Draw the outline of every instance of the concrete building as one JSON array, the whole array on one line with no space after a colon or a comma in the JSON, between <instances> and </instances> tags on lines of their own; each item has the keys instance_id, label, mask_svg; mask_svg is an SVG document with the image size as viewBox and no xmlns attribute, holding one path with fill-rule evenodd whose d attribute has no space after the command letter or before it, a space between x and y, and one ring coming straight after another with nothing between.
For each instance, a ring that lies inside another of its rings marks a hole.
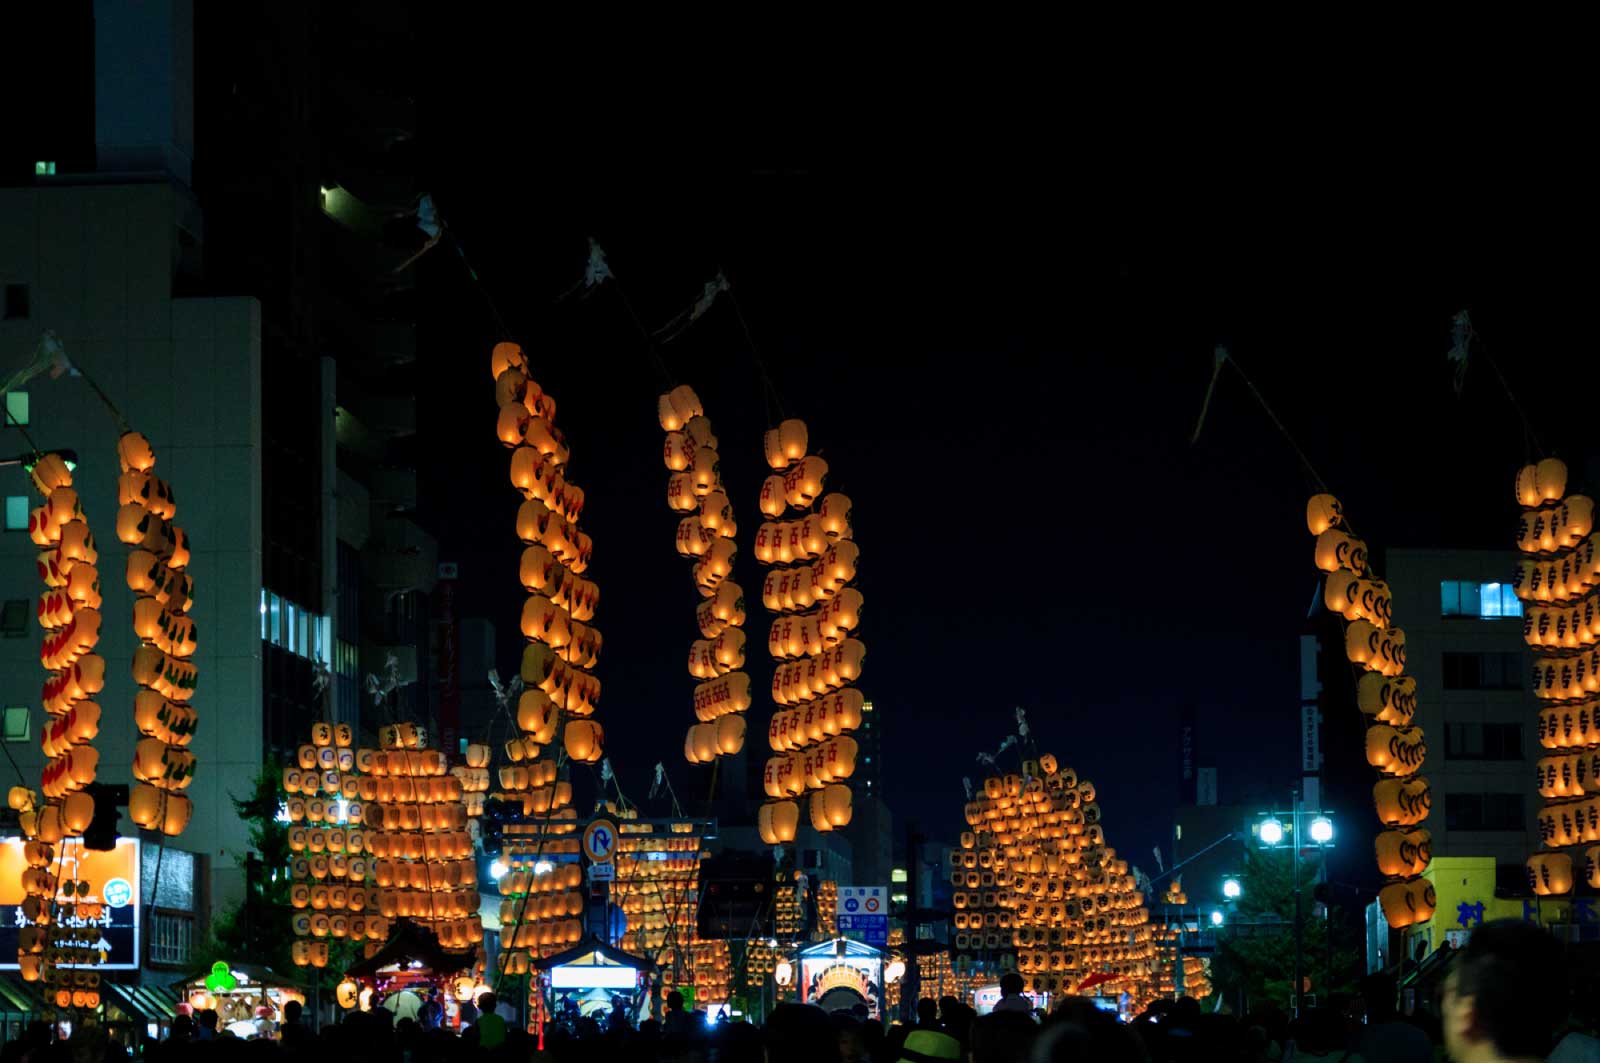
<instances>
[{"instance_id":1,"label":"concrete building","mask_svg":"<svg viewBox=\"0 0 1600 1063\"><path fill-rule=\"evenodd\" d=\"M1392 588L1394 613L1407 635L1407 670L1417 678L1420 699L1415 722L1423 727L1429 744L1425 770L1432 786L1432 808L1427 823L1436 857L1491 856L1516 878L1527 856L1538 849L1536 813L1540 802L1533 789L1534 767L1540 754L1536 731L1539 704L1527 684L1529 661L1522 637L1522 608L1506 577L1513 560L1509 551L1393 549L1386 552L1384 573Z\"/></svg>"},{"instance_id":2,"label":"concrete building","mask_svg":"<svg viewBox=\"0 0 1600 1063\"><path fill-rule=\"evenodd\" d=\"M229 797L246 793L258 771L303 740L312 721L329 717L371 728L396 715L438 725L430 594L439 571L433 537L416 524L413 278L407 261L421 243L409 146L414 121L403 83L410 28L404 10L362 1L322 11L298 5L195 5L189 0L130 5L98 0L64 22L63 47L87 59L60 65L93 80L41 99L69 111L40 127L92 130L92 144L41 139L39 161L20 187L0 188L0 360L9 372L28 362L47 328L157 449L157 471L175 486L179 523L191 535L200 649L194 821L164 855L159 913L145 918L152 978L187 967L210 914L230 907L245 891L237 858L250 844ZM130 596L120 575L125 549L115 538L117 426L82 379L42 377L9 397L0 457L26 453L25 429L44 447L78 451L78 486L100 545L108 680L99 739L101 782L128 782L133 750ZM34 786L41 766L34 548L25 529L30 488L20 467L0 467L8 529L0 541L0 697L8 751ZM372 674L399 682L382 704L366 692ZM339 63L320 63L323 42L337 42ZM137 833L123 812L122 835Z\"/></svg>"}]
</instances>

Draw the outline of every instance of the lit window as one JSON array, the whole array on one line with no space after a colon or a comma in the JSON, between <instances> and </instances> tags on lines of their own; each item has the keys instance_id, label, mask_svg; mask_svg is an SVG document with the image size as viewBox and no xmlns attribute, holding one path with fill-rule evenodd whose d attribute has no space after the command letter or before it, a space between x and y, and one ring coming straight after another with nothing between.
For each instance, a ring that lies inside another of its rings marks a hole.
<instances>
[{"instance_id":1,"label":"lit window","mask_svg":"<svg viewBox=\"0 0 1600 1063\"><path fill-rule=\"evenodd\" d=\"M36 161L35 166L35 172L36 176L54 176L57 172L57 165L55 161L51 160L49 161Z\"/></svg>"},{"instance_id":2,"label":"lit window","mask_svg":"<svg viewBox=\"0 0 1600 1063\"><path fill-rule=\"evenodd\" d=\"M30 505L28 495L5 496L5 531L27 531L29 526Z\"/></svg>"},{"instance_id":3,"label":"lit window","mask_svg":"<svg viewBox=\"0 0 1600 1063\"><path fill-rule=\"evenodd\" d=\"M906 869L902 868L893 868L891 874L891 882L896 883L903 883L908 881L908 874Z\"/></svg>"},{"instance_id":4,"label":"lit window","mask_svg":"<svg viewBox=\"0 0 1600 1063\"><path fill-rule=\"evenodd\" d=\"M14 425L27 426L30 422L30 406L29 393L25 391L10 391L5 394L5 409L7 426Z\"/></svg>"},{"instance_id":5,"label":"lit window","mask_svg":"<svg viewBox=\"0 0 1600 1063\"><path fill-rule=\"evenodd\" d=\"M1497 582L1443 581L1441 585L1441 615L1447 617L1473 617L1485 619L1516 618L1522 616L1522 605L1509 584Z\"/></svg>"},{"instance_id":6,"label":"lit window","mask_svg":"<svg viewBox=\"0 0 1600 1063\"><path fill-rule=\"evenodd\" d=\"M3 721L3 737L6 742L20 742L29 741L31 734L31 719L29 709L24 706L9 706L4 708Z\"/></svg>"}]
</instances>

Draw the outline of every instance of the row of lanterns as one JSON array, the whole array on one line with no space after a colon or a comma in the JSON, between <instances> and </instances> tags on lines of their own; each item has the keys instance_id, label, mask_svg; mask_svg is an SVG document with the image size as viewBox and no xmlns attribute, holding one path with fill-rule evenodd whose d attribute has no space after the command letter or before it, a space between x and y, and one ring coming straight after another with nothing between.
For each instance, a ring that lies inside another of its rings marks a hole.
<instances>
[{"instance_id":1,"label":"row of lanterns","mask_svg":"<svg viewBox=\"0 0 1600 1063\"><path fill-rule=\"evenodd\" d=\"M1556 752L1537 761L1535 789L1545 803L1537 817L1542 849L1527 860L1528 883L1537 896L1569 894L1574 880L1573 856L1561 848L1600 841L1600 783L1593 772L1600 767L1600 724L1594 720L1594 693L1600 689L1600 653L1593 648L1600 631L1600 573L1595 562L1594 501L1581 494L1567 495L1568 470L1560 459L1548 458L1520 469L1514 491L1522 512L1516 542L1524 557L1513 580L1513 590L1524 603L1523 639L1533 651L1532 688L1543 702L1537 728L1542 747ZM1600 846L1586 851L1586 862L1592 869ZM1600 881L1591 871L1589 881Z\"/></svg>"},{"instance_id":2,"label":"row of lanterns","mask_svg":"<svg viewBox=\"0 0 1600 1063\"><path fill-rule=\"evenodd\" d=\"M66 463L57 453L38 456L30 469L31 482L45 501L30 513L30 536L39 548L38 568L44 587L36 612L43 634L39 659L48 673L42 693L48 720L41 734L41 747L47 759L40 781L43 798L25 786L13 787L8 798L24 834L23 903L19 909L18 966L23 980L42 983L46 998L60 1007L98 1008L99 973L85 969L105 960L95 947L99 934L72 928L80 916L99 916L94 905L79 906L80 895L90 892L90 882L59 879L65 865L66 838L84 833L94 816L94 799L83 789L95 781L99 754L90 743L99 734L100 706L88 698L103 689L104 660L95 653L101 626L98 555Z\"/></svg>"},{"instance_id":3,"label":"row of lanterns","mask_svg":"<svg viewBox=\"0 0 1600 1063\"><path fill-rule=\"evenodd\" d=\"M190 703L199 676L191 658L197 646L197 631L188 613L193 603L193 581L187 570L189 551L187 535L175 522L176 506L171 486L155 474L156 457L148 440L138 432L126 432L117 441L120 469L117 535L129 549L125 579L134 596L133 625L139 644L134 652L132 671L139 690L135 698L135 718L143 736L135 747L133 774L136 783L129 797L130 816L141 828L158 829L169 835L180 833L192 814L192 801L181 792L190 785L196 768L195 755L188 749L197 725L197 712Z\"/></svg>"},{"instance_id":4,"label":"row of lanterns","mask_svg":"<svg viewBox=\"0 0 1600 1063\"><path fill-rule=\"evenodd\" d=\"M763 772L767 801L758 812L758 825L765 844L792 842L802 817L798 799L807 796L809 825L824 833L851 823L853 798L848 782L855 769L858 746L850 734L861 725L862 697L856 688L865 655L865 645L853 637L860 624L863 597L854 586L860 552L853 540L851 500L840 493L823 495L829 465L820 457L809 453L809 433L803 421L789 418L764 434L764 454L771 472L762 485L758 504L766 521L758 531L755 553L759 563L775 567L763 579L763 604L775 615L768 636L768 651L776 663L770 691L777 710L767 732L771 756Z\"/></svg>"},{"instance_id":5,"label":"row of lanterns","mask_svg":"<svg viewBox=\"0 0 1600 1063\"><path fill-rule=\"evenodd\" d=\"M561 735L568 757L582 763L597 763L603 757L603 729L591 717L601 689L592 671L602 644L599 632L590 626L598 599L598 587L584 578L592 552L592 539L577 526L584 505L584 491L564 477L569 450L555 422L556 400L531 378L526 357L519 344L503 342L495 344L490 357L497 407L497 437L511 452L510 479L523 498L516 517L516 533L526 546L518 574L529 596L523 607L521 629L527 641L521 671L525 687L518 704L518 722L540 747L554 742L558 713L567 719Z\"/></svg>"},{"instance_id":6,"label":"row of lanterns","mask_svg":"<svg viewBox=\"0 0 1600 1063\"><path fill-rule=\"evenodd\" d=\"M1421 877L1431 861L1431 837L1427 831L1413 829L1428 816L1432 792L1421 772L1428 752L1422 729L1412 724L1416 708L1415 679L1405 674L1405 635L1393 622L1390 588L1370 571L1368 546L1349 531L1340 501L1331 494L1313 495L1306 508L1307 528L1315 538L1314 563L1325 574L1324 605L1344 620L1346 657L1362 672L1357 681L1357 706L1366 722L1365 747L1368 762L1381 776L1374 788L1375 811L1383 828L1375 839L1375 854L1380 871L1391 881L1378 892L1381 907L1390 926L1399 929L1431 918L1435 903L1433 884Z\"/></svg>"},{"instance_id":7,"label":"row of lanterns","mask_svg":"<svg viewBox=\"0 0 1600 1063\"><path fill-rule=\"evenodd\" d=\"M1023 762L1021 775L990 776L963 809L969 830L962 834L952 873L956 955L970 963L1016 970L1034 992L1071 992L1087 974L1110 974L1111 986L1144 1001L1156 991L1155 954L1147 909L1128 863L1106 844L1095 786L1048 754Z\"/></svg>"},{"instance_id":8,"label":"row of lanterns","mask_svg":"<svg viewBox=\"0 0 1600 1063\"><path fill-rule=\"evenodd\" d=\"M744 697L726 696L716 699L717 712L707 712L703 683L696 687L694 705L698 722L689 727L683 747L689 763L708 763L743 750L746 728L743 712L749 707L749 676L742 671L745 663L745 606L742 588L730 579L735 553L736 526L730 500L721 481L718 442L698 396L688 385L679 385L658 399L658 421L666 434L662 457L669 472L668 503L671 510L688 514L680 518L675 537L676 551L691 563L691 574L702 602L694 614L702 637L691 642L687 668L694 679L714 681L720 691L743 690Z\"/></svg>"},{"instance_id":9,"label":"row of lanterns","mask_svg":"<svg viewBox=\"0 0 1600 1063\"><path fill-rule=\"evenodd\" d=\"M45 586L38 603L37 617L43 631L40 660L47 672L45 708L49 718L40 740L47 758L40 786L46 803L38 812L43 818L59 817L61 799L95 782L99 755L90 743L98 735L101 709L89 696L103 688L104 662L94 651L100 638L102 600L97 565L98 554L66 462L54 453L37 458L31 470L32 481L44 501L30 513L30 535L40 552L38 569ZM87 683L72 683L73 675L92 679ZM58 684L62 684L56 697L48 696Z\"/></svg>"}]
</instances>

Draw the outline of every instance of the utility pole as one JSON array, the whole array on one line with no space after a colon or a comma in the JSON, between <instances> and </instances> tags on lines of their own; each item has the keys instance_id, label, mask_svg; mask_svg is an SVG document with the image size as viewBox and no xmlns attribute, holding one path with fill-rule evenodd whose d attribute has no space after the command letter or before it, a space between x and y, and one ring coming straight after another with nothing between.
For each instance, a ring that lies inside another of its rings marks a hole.
<instances>
[{"instance_id":1,"label":"utility pole","mask_svg":"<svg viewBox=\"0 0 1600 1063\"><path fill-rule=\"evenodd\" d=\"M1293 863L1294 885L1294 958L1293 1013L1296 1018L1301 1017L1303 996L1303 914L1300 857L1300 825L1301 791L1297 785L1293 791L1291 842L1291 859Z\"/></svg>"}]
</instances>

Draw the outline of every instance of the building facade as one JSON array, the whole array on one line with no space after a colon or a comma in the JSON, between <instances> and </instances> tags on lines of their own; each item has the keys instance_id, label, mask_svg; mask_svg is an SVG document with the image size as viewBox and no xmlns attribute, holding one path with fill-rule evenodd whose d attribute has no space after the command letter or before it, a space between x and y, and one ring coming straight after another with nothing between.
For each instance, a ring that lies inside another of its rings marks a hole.
<instances>
[{"instance_id":1,"label":"building facade","mask_svg":"<svg viewBox=\"0 0 1600 1063\"><path fill-rule=\"evenodd\" d=\"M1540 748L1537 737L1538 702L1528 687L1529 662L1522 637L1522 607L1509 586L1510 551L1393 549L1386 552L1384 574L1392 588L1394 612L1407 634L1407 670L1417 678L1419 697L1416 723L1423 727L1429 747L1424 770L1432 786L1432 807L1427 823L1436 857L1492 856L1504 872L1518 878L1526 857L1538 849L1534 777Z\"/></svg>"},{"instance_id":2,"label":"building facade","mask_svg":"<svg viewBox=\"0 0 1600 1063\"><path fill-rule=\"evenodd\" d=\"M87 80L43 101L63 111L38 128L86 131L81 139L42 138L32 173L7 172L0 193L0 357L6 375L29 362L44 331L58 333L70 358L110 395L130 425L150 437L192 543L199 674L194 821L165 853L160 911L146 916L150 967L184 970L209 918L242 898L248 834L230 799L247 793L256 774L304 740L311 721L330 718L370 729L399 715L437 726L436 641L430 598L439 570L433 537L416 523L413 255L426 237L417 227L406 43L413 37L405 9L365 2L336 5L198 5L182 0L133 5L94 0L64 22L62 71ZM117 426L82 379L42 377L9 397L0 457L28 452L27 432L43 447L77 451L79 490L100 544L107 681L99 739L101 782L128 782L132 757L131 598L120 575L124 549L116 538ZM8 530L0 540L0 706L4 706L6 748L33 787L41 769L36 554L26 528L29 488L22 467L0 464ZM124 809L120 833L137 834Z\"/></svg>"}]
</instances>

